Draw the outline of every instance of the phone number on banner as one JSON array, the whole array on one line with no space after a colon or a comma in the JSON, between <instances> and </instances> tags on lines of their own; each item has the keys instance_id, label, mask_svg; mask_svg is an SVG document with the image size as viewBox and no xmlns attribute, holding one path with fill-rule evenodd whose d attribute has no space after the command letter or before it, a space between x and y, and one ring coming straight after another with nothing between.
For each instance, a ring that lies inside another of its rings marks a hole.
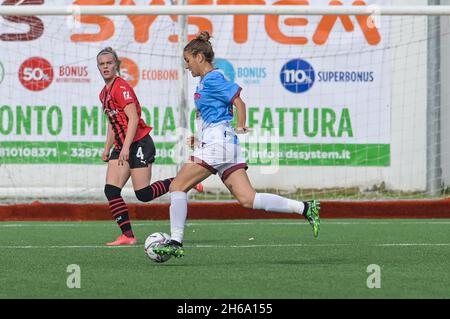
<instances>
[{"instance_id":1,"label":"phone number on banner","mask_svg":"<svg viewBox=\"0 0 450 319\"><path fill-rule=\"evenodd\" d=\"M38 143L8 142L0 143L0 161L4 163L32 164L37 163L67 163L94 164L98 164L102 163L101 159L101 155L103 151L102 145L85 145L78 143L63 143L59 144L54 142L48 143L43 143L43 145L35 145Z\"/></svg>"}]
</instances>

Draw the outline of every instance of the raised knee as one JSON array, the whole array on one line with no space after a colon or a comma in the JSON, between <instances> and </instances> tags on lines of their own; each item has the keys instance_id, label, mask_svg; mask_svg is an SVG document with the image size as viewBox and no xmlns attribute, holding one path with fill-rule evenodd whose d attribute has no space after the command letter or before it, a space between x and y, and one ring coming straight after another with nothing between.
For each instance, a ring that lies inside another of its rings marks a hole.
<instances>
[{"instance_id":1,"label":"raised knee","mask_svg":"<svg viewBox=\"0 0 450 319\"><path fill-rule=\"evenodd\" d=\"M121 188L114 186L115 185L106 184L104 188L104 192L106 197L107 197L108 201L110 201L114 199L119 198L121 193Z\"/></svg>"},{"instance_id":2,"label":"raised knee","mask_svg":"<svg viewBox=\"0 0 450 319\"><path fill-rule=\"evenodd\" d=\"M149 186L142 189L138 190L135 191L136 198L140 201L144 202L148 202L152 200L153 199L151 187Z\"/></svg>"}]
</instances>

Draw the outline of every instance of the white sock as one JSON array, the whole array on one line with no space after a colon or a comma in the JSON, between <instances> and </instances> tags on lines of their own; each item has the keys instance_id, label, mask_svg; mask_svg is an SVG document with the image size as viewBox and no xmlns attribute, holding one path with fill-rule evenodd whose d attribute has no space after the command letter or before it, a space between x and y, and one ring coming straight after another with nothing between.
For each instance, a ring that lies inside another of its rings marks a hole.
<instances>
[{"instance_id":1,"label":"white sock","mask_svg":"<svg viewBox=\"0 0 450 319\"><path fill-rule=\"evenodd\" d=\"M253 205L253 209L263 209L267 211L273 212L286 213L297 213L302 214L305 207L304 203L297 201L285 198L277 195L266 193L256 193Z\"/></svg>"},{"instance_id":2,"label":"white sock","mask_svg":"<svg viewBox=\"0 0 450 319\"><path fill-rule=\"evenodd\" d=\"M184 230L185 224L187 217L187 193L178 191L170 193L171 200L170 211L170 219L171 235L171 239L182 243L184 235Z\"/></svg>"}]
</instances>

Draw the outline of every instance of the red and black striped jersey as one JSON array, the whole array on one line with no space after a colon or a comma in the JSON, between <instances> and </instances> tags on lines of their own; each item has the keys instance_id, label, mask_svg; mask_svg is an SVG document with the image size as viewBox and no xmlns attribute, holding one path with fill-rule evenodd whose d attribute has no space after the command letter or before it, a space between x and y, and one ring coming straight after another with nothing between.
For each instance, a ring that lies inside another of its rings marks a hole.
<instances>
[{"instance_id":1,"label":"red and black striped jersey","mask_svg":"<svg viewBox=\"0 0 450 319\"><path fill-rule=\"evenodd\" d=\"M124 142L127 131L128 122L128 118L124 110L127 105L133 103L135 104L139 119L137 130L133 142L140 140L151 132L152 127L148 126L141 117L141 108L137 97L133 89L125 80L120 77L116 77L110 87L105 86L101 91L99 96L103 106L103 112L105 112L108 117L110 123L115 134L115 138L114 143L116 148L121 148Z\"/></svg>"}]
</instances>

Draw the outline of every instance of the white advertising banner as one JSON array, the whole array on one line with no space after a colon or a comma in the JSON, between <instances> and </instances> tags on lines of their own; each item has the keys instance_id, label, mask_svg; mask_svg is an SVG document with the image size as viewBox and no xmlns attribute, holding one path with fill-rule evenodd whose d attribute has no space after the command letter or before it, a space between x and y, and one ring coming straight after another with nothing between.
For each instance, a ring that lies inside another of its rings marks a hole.
<instances>
[{"instance_id":1,"label":"white advertising banner","mask_svg":"<svg viewBox=\"0 0 450 319\"><path fill-rule=\"evenodd\" d=\"M270 132L271 139L261 140L256 136L243 138L242 142L247 158L254 163L266 165L271 157L276 157L280 165L307 166L390 166L390 151L390 59L386 59L390 29L388 23L378 17L332 16L192 16L188 17L188 33L191 37L200 30L209 30L216 55L215 65L243 88L241 95L247 106L247 125L253 129L254 135L264 131ZM176 16L87 16L81 17L34 16L30 17L3 17L0 23L0 156L2 163L99 163L107 126L98 95L104 84L96 66L96 55L103 47L112 46L122 59L121 74L134 88L142 106L144 120L153 127L152 135L159 150L157 163L171 164L178 123L180 49L177 36L178 26ZM390 1L319 0L273 1L210 1L204 0L192 4L330 5L389 5ZM85 0L81 1L42 0L22 1L8 0L1 5L120 5L149 5L150 1ZM195 130L193 111L193 95L198 78L189 78L189 129ZM159 0L150 3L170 5L170 1Z\"/></svg>"}]
</instances>

